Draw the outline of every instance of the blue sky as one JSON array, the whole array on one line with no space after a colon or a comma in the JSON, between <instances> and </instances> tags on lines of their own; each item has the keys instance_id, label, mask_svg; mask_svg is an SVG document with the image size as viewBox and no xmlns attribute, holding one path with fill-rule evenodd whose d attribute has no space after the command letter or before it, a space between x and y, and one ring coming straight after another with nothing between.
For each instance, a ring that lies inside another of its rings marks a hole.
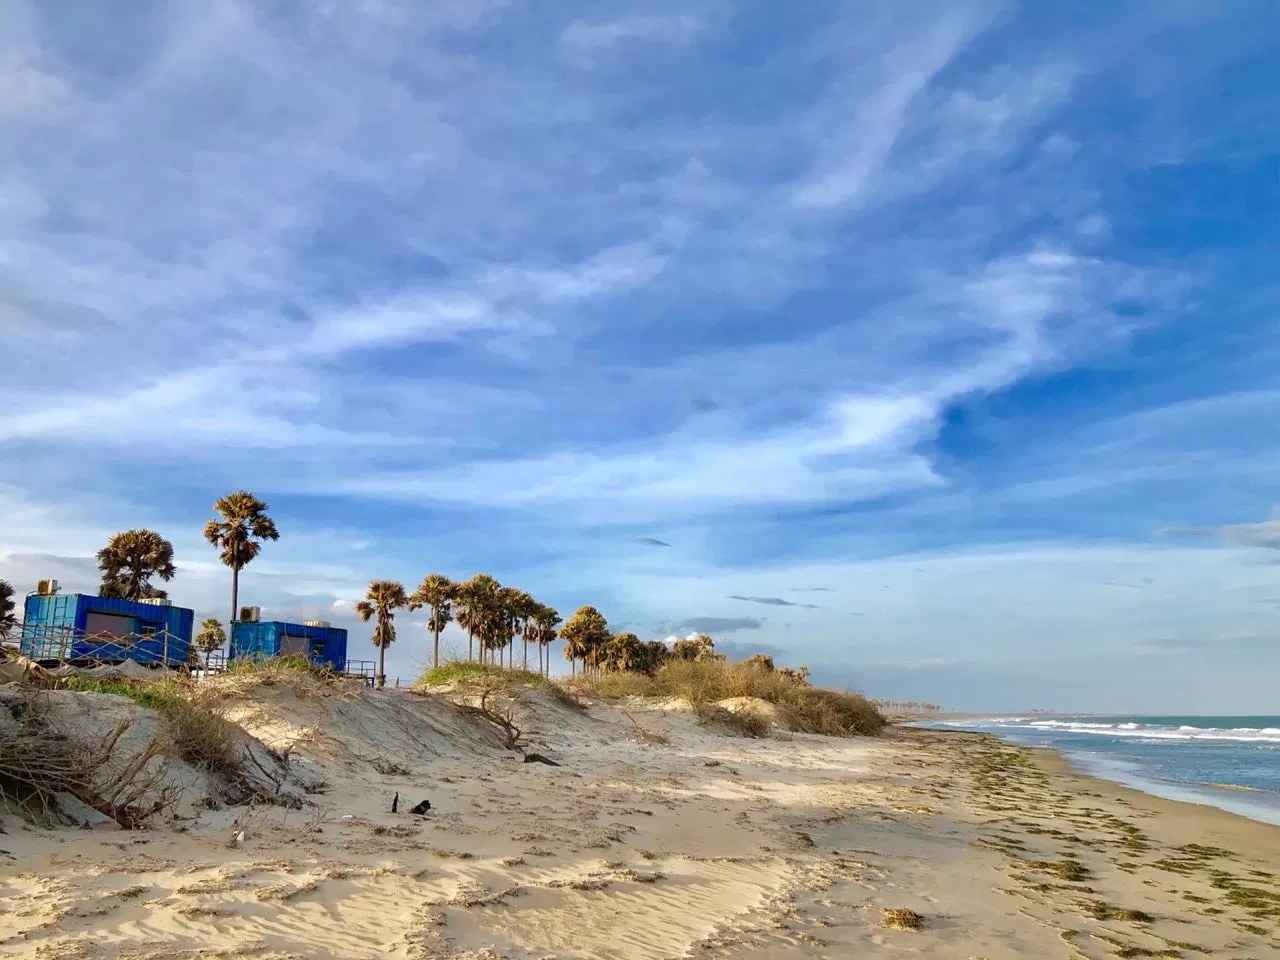
<instances>
[{"instance_id":1,"label":"blue sky","mask_svg":"<svg viewBox=\"0 0 1280 960\"><path fill-rule=\"evenodd\" d=\"M268 499L284 536L245 574L244 595L271 615L343 621L370 578L489 572L568 611L585 602L647 637L709 630L734 652L769 651L833 684L964 708L1275 712L1280 659L1280 418L1280 273L1280 14L1272 2L1132 4L612 2L103 3L8 0L0 17L0 573L25 590L41 575L92 587L92 554L114 529L150 525L176 542L180 572L170 592L202 613L224 613L228 579L198 535L215 496L242 485ZM407 679L423 660L425 631L409 617L390 662Z\"/></svg>"}]
</instances>

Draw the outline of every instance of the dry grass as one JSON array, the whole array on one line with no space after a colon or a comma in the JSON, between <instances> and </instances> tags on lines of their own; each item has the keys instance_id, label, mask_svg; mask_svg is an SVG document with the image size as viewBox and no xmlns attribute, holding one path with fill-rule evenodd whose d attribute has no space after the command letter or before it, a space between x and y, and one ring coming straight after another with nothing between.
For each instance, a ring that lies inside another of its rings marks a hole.
<instances>
[{"instance_id":1,"label":"dry grass","mask_svg":"<svg viewBox=\"0 0 1280 960\"><path fill-rule=\"evenodd\" d=\"M670 745L670 739L665 735L658 732L648 730L639 723L632 714L624 710L623 713L632 724L638 737L642 742L653 745L664 746Z\"/></svg>"},{"instance_id":2,"label":"dry grass","mask_svg":"<svg viewBox=\"0 0 1280 960\"><path fill-rule=\"evenodd\" d=\"M732 730L747 738L762 738L768 735L770 728L769 722L754 710L746 709L734 711L715 704L703 703L695 706L695 712L701 724L709 726L721 726Z\"/></svg>"},{"instance_id":3,"label":"dry grass","mask_svg":"<svg viewBox=\"0 0 1280 960\"><path fill-rule=\"evenodd\" d=\"M586 707L573 693L535 672L521 669L513 669L470 661L453 660L427 670L413 686L419 692L432 688L447 686L472 687L489 689L506 694L514 694L522 688L532 688L546 691L561 705L582 711Z\"/></svg>"},{"instance_id":4,"label":"dry grass","mask_svg":"<svg viewBox=\"0 0 1280 960\"><path fill-rule=\"evenodd\" d=\"M3 704L9 715L0 737L0 806L13 809L37 821L52 823L58 818L58 796L68 794L129 830L141 827L162 811L173 810L179 798L179 790L164 783L167 772L164 744L153 738L128 755L120 744L132 725L124 719L101 742L77 741L56 730L48 718L48 693L26 690L21 699L12 699Z\"/></svg>"},{"instance_id":5,"label":"dry grass","mask_svg":"<svg viewBox=\"0 0 1280 960\"><path fill-rule=\"evenodd\" d=\"M924 926L924 918L913 910L906 908L889 908L883 910L882 919L882 925L887 928L912 931L920 931Z\"/></svg>"},{"instance_id":6,"label":"dry grass","mask_svg":"<svg viewBox=\"0 0 1280 960\"><path fill-rule=\"evenodd\" d=\"M884 727L884 719L872 703L861 695L813 687L776 671L767 671L748 663L673 661L663 666L653 677L631 673L610 673L574 678L567 682L567 689L603 699L621 699L629 697L679 697L697 706L739 697L760 699L773 705L783 727L794 731L838 736L875 735Z\"/></svg>"},{"instance_id":7,"label":"dry grass","mask_svg":"<svg viewBox=\"0 0 1280 960\"><path fill-rule=\"evenodd\" d=\"M216 693L196 685L189 680L165 679L158 682L115 680L111 681L92 681L69 678L66 685L73 690L123 696L144 707L155 710L165 716L171 738L172 754L196 769L231 781L242 773L242 761L238 745L242 732L215 707Z\"/></svg>"}]
</instances>

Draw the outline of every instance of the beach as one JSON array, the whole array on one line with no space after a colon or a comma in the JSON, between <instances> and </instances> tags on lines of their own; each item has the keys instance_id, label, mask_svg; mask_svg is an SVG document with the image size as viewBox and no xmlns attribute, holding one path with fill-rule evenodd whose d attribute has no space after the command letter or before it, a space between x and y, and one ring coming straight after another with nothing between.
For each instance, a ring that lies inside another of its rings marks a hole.
<instances>
[{"instance_id":1,"label":"beach","mask_svg":"<svg viewBox=\"0 0 1280 960\"><path fill-rule=\"evenodd\" d=\"M285 684L226 697L225 714L309 775L316 787L300 810L269 806L206 809L148 830L30 828L7 816L0 839L0 956L66 958L546 958L805 957L1088 958L1156 956L1280 957L1280 829L1207 807L1163 800L1077 773L1055 755L964 732L892 729L884 737L840 739L776 731L758 740L697 723L687 705L671 701L587 702L584 710L535 690L518 694L512 704L528 748L558 765L524 761L476 718L440 695L328 685ZM421 817L407 811L424 798L432 807Z\"/></svg>"}]
</instances>

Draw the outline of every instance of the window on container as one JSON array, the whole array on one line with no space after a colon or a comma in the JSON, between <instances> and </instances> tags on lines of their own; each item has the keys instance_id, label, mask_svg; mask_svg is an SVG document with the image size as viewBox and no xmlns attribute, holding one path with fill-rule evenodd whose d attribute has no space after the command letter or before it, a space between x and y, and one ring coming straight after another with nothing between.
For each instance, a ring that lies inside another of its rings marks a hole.
<instances>
[{"instance_id":1,"label":"window on container","mask_svg":"<svg viewBox=\"0 0 1280 960\"><path fill-rule=\"evenodd\" d=\"M284 656L291 655L298 655L307 656L309 648L308 639L304 636L289 634L282 634L280 638L279 653Z\"/></svg>"}]
</instances>

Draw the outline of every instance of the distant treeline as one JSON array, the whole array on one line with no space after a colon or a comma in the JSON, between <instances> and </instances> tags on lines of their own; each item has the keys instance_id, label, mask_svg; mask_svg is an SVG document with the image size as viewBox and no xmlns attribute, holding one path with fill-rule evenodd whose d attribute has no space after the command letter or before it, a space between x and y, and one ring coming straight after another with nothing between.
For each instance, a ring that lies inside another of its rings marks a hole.
<instances>
[{"instance_id":1,"label":"distant treeline","mask_svg":"<svg viewBox=\"0 0 1280 960\"><path fill-rule=\"evenodd\" d=\"M941 712L943 708L937 704L922 701L908 700L888 700L879 699L871 701L879 710L894 713L934 713Z\"/></svg>"}]
</instances>

